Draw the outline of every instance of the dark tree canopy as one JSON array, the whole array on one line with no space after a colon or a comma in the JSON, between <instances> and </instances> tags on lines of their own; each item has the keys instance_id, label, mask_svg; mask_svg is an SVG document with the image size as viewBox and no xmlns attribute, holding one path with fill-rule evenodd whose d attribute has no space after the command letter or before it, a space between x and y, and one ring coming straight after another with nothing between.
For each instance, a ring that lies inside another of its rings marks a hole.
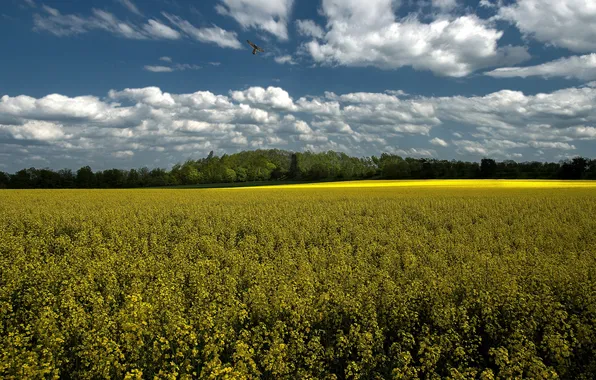
<instances>
[{"instance_id":1,"label":"dark tree canopy","mask_svg":"<svg viewBox=\"0 0 596 380\"><path fill-rule=\"evenodd\" d=\"M578 157L556 163L548 162L517 162L510 160L499 162L489 158L483 158L480 163L449 160L403 157L386 153L376 156L358 158L339 152L330 151L318 153L308 152L294 152L276 149L245 151L218 157L212 150L207 157L176 164L169 171L162 168L144 168L126 170L114 168L95 172L87 165L74 172L69 169L58 170L29 168L20 170L13 174L0 172L0 188L123 188L270 181L283 181L287 180L304 181L365 179L476 179L480 178L509 179L596 179L596 159Z\"/></svg>"}]
</instances>

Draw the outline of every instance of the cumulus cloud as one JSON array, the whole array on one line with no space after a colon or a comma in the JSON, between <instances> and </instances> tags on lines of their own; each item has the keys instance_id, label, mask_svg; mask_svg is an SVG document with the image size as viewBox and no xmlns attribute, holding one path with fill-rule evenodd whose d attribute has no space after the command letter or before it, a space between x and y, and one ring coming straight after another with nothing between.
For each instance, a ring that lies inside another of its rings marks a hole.
<instances>
[{"instance_id":1,"label":"cumulus cloud","mask_svg":"<svg viewBox=\"0 0 596 380\"><path fill-rule=\"evenodd\" d=\"M373 66L385 69L395 69L405 66L411 66L418 70L429 70L438 75L457 77L463 77L478 69L495 66L516 64L526 60L530 57L525 48L518 46L498 46L498 42L503 35L490 21L482 19L473 14L456 17L440 15L430 23L421 23L415 15L396 20L395 8L398 3L391 0L350 1L336 0L322 0L321 12L327 19L327 31L321 40L314 39L304 44L302 48L318 63L330 65L363 66ZM436 4L447 6L453 2L444 1Z\"/></svg>"},{"instance_id":2,"label":"cumulus cloud","mask_svg":"<svg viewBox=\"0 0 596 380\"><path fill-rule=\"evenodd\" d=\"M287 23L289 19L293 4L293 0L220 0L220 3L215 7L218 13L234 18L243 28L254 28L262 30L272 34L281 40L288 40Z\"/></svg>"},{"instance_id":3,"label":"cumulus cloud","mask_svg":"<svg viewBox=\"0 0 596 380\"><path fill-rule=\"evenodd\" d=\"M492 9L496 8L501 5L501 0L498 0L499 4L491 2L491 0L480 0L479 5L481 7Z\"/></svg>"},{"instance_id":4,"label":"cumulus cloud","mask_svg":"<svg viewBox=\"0 0 596 380\"><path fill-rule=\"evenodd\" d=\"M249 89L242 91L232 91L231 96L234 100L260 106L270 107L275 109L288 110L296 109L292 99L287 91L286 91L281 88L271 86L265 89L261 87L250 87Z\"/></svg>"},{"instance_id":5,"label":"cumulus cloud","mask_svg":"<svg viewBox=\"0 0 596 380\"><path fill-rule=\"evenodd\" d=\"M523 156L523 154L518 152L511 152L512 149L520 149L530 147L538 149L572 150L576 150L576 147L567 143L559 142L532 141L528 142L517 142L508 140L492 139L486 139L477 141L465 140L455 140L451 142L457 147L456 152L460 154L468 154L478 156L494 157L502 159L510 159ZM540 150L537 152L545 153Z\"/></svg>"},{"instance_id":6,"label":"cumulus cloud","mask_svg":"<svg viewBox=\"0 0 596 380\"><path fill-rule=\"evenodd\" d=\"M447 147L449 144L444 140L437 137L434 138L429 141L432 145Z\"/></svg>"},{"instance_id":7,"label":"cumulus cloud","mask_svg":"<svg viewBox=\"0 0 596 380\"><path fill-rule=\"evenodd\" d=\"M134 156L134 152L130 150L126 150L124 151L117 151L112 153L113 156L119 158L126 158Z\"/></svg>"},{"instance_id":8,"label":"cumulus cloud","mask_svg":"<svg viewBox=\"0 0 596 380\"><path fill-rule=\"evenodd\" d=\"M201 91L183 94L172 94L157 87L129 88L109 91L106 97L82 96L70 97L59 94L51 94L38 98L22 95L12 97L4 95L0 99L0 147L25 157L40 156L52 163L69 155L74 166L94 155L143 165L157 156L172 164L188 157L188 153L205 154L214 148L222 151L279 146L294 150L342 150L350 154L368 155L386 151L406 156L439 157L433 147L472 157L488 156L500 159L539 155L550 160L563 151L586 155L585 144L596 141L596 87L565 88L551 93L530 95L515 91L503 90L483 96L424 97L416 96L405 97L398 91L379 93L362 92L338 94L328 92L318 96L306 96L296 99L280 87L252 87L223 94ZM430 138L430 133L437 129L454 135L450 142L437 137ZM28 153L16 151L15 146L25 148Z\"/></svg>"},{"instance_id":9,"label":"cumulus cloud","mask_svg":"<svg viewBox=\"0 0 596 380\"><path fill-rule=\"evenodd\" d=\"M518 77L541 76L546 78L557 77L563 77L567 79L573 78L583 80L591 80L596 79L596 53L588 54L589 55L565 57L538 65L522 67L509 67L499 68L485 73L485 75L502 78L507 77Z\"/></svg>"},{"instance_id":10,"label":"cumulus cloud","mask_svg":"<svg viewBox=\"0 0 596 380\"><path fill-rule=\"evenodd\" d=\"M501 7L496 18L513 23L526 37L555 46L568 49L575 52L583 52L596 51L596 2L587 0L519 0L510 5Z\"/></svg>"},{"instance_id":11,"label":"cumulus cloud","mask_svg":"<svg viewBox=\"0 0 596 380\"><path fill-rule=\"evenodd\" d=\"M21 125L4 125L0 124L0 129L8 132L16 139L21 140L26 139L26 140L49 141L56 140L65 136L64 132L60 124L45 121L35 120L30 120Z\"/></svg>"},{"instance_id":12,"label":"cumulus cloud","mask_svg":"<svg viewBox=\"0 0 596 380\"><path fill-rule=\"evenodd\" d=\"M296 24L299 34L309 37L317 38L321 38L324 36L324 32L322 28L313 21L311 20L296 20Z\"/></svg>"},{"instance_id":13,"label":"cumulus cloud","mask_svg":"<svg viewBox=\"0 0 596 380\"><path fill-rule=\"evenodd\" d=\"M172 60L171 57L163 56L158 59L165 62L170 62L171 64Z\"/></svg>"},{"instance_id":14,"label":"cumulus cloud","mask_svg":"<svg viewBox=\"0 0 596 380\"><path fill-rule=\"evenodd\" d=\"M596 122L595 106L596 102L596 89L589 87L563 89L549 93L541 93L534 95L526 95L519 91L503 90L480 97L465 97L461 96L432 98L427 99L436 107L441 120L450 120L475 126L480 131L502 136L516 135L532 138L559 138L561 133L569 128Z\"/></svg>"}]
</instances>

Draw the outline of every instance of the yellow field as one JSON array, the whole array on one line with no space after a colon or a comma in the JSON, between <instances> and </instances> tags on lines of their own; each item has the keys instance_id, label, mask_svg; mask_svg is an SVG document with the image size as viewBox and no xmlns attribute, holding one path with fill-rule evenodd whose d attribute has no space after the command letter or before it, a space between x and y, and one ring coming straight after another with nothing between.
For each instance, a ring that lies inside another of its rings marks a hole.
<instances>
[{"instance_id":1,"label":"yellow field","mask_svg":"<svg viewBox=\"0 0 596 380\"><path fill-rule=\"evenodd\" d=\"M445 187L468 188L591 188L596 189L596 181L574 181L552 180L363 180L361 181L349 181L322 183L292 184L286 185L259 186L258 189L277 188L359 188L382 187ZM235 189L256 189L252 187L240 187Z\"/></svg>"},{"instance_id":2,"label":"yellow field","mask_svg":"<svg viewBox=\"0 0 596 380\"><path fill-rule=\"evenodd\" d=\"M596 194L593 183L549 181L363 181L264 188L220 189L43 190L0 190L0 378L177 378L383 379L392 378L592 378L596 370Z\"/></svg>"}]
</instances>

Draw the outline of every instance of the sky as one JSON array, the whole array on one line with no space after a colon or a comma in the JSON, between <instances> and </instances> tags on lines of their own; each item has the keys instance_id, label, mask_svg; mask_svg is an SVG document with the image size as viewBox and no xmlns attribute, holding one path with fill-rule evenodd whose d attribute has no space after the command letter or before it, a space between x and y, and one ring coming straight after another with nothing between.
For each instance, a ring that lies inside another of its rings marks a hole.
<instances>
[{"instance_id":1,"label":"sky","mask_svg":"<svg viewBox=\"0 0 596 380\"><path fill-rule=\"evenodd\" d=\"M76 169L87 164L93 169L155 167L170 168L177 163L206 156L211 151L218 155L246 150L277 148L294 151L340 151L358 157L391 153L406 157L478 161L486 156L501 161L558 161L578 156L596 158L596 0L179 0L1 0L0 23L0 170L10 172L26 168ZM247 39L257 44L265 52L253 55Z\"/></svg>"}]
</instances>

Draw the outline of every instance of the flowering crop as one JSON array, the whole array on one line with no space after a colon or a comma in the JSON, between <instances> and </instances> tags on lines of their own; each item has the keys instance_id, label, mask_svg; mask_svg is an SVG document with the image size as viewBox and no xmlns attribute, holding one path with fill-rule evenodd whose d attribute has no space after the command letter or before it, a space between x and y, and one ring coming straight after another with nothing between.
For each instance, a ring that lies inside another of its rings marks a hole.
<instances>
[{"instance_id":1,"label":"flowering crop","mask_svg":"<svg viewBox=\"0 0 596 380\"><path fill-rule=\"evenodd\" d=\"M298 378L357 379L392 378L591 378L596 370L596 188L588 186L573 188L564 184L498 188L485 181L420 185L434 181L422 181L405 186L353 187L345 186L266 189L14 190L0 191L0 377L5 378Z\"/></svg>"}]
</instances>

